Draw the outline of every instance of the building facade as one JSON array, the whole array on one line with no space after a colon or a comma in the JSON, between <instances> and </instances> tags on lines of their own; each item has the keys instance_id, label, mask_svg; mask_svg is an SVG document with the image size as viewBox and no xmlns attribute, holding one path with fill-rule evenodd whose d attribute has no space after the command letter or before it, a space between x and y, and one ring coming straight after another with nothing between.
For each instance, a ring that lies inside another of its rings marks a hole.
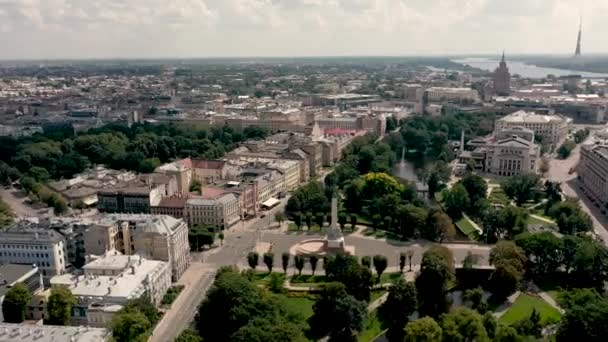
<instances>
[{"instance_id":1,"label":"building facade","mask_svg":"<svg viewBox=\"0 0 608 342\"><path fill-rule=\"evenodd\" d=\"M534 137L531 131L522 129L521 134L517 135L506 136L506 132L502 131L498 134L489 138L483 139L475 139L467 144L468 147L473 147L473 151L463 151L458 158L461 165L473 164L475 169L500 176L511 176L525 174L529 173L536 174L540 163L540 147L534 143Z\"/></svg>"},{"instance_id":2,"label":"building facade","mask_svg":"<svg viewBox=\"0 0 608 342\"><path fill-rule=\"evenodd\" d=\"M461 88L439 87L432 87L425 90L426 100L430 102L453 101L466 101L475 102L479 101L479 95L477 90L469 88Z\"/></svg>"},{"instance_id":3,"label":"building facade","mask_svg":"<svg viewBox=\"0 0 608 342\"><path fill-rule=\"evenodd\" d=\"M592 195L597 200L601 203L602 209L608 208L608 145L584 145L581 147L580 160L577 168L578 180L583 186L587 193Z\"/></svg>"},{"instance_id":4,"label":"building facade","mask_svg":"<svg viewBox=\"0 0 608 342\"><path fill-rule=\"evenodd\" d=\"M62 236L54 230L50 230L37 228L22 228L15 226L4 231L0 232L0 264L19 264L36 265L40 270L45 280L49 279L53 276L65 273L68 261L66 254L65 242Z\"/></svg>"},{"instance_id":5,"label":"building facade","mask_svg":"<svg viewBox=\"0 0 608 342\"><path fill-rule=\"evenodd\" d=\"M127 214L111 214L103 217L89 228L85 235L85 248L87 254L102 255L107 251L114 250L126 255L141 254L151 259L169 262L173 281L177 281L188 267L190 262L188 238L188 226L184 220L165 215Z\"/></svg>"},{"instance_id":6,"label":"building facade","mask_svg":"<svg viewBox=\"0 0 608 342\"><path fill-rule=\"evenodd\" d=\"M510 73L506 62L504 52L502 58L498 67L493 74L493 79L494 89L497 95L502 96L506 96L510 94Z\"/></svg>"},{"instance_id":7,"label":"building facade","mask_svg":"<svg viewBox=\"0 0 608 342\"><path fill-rule=\"evenodd\" d=\"M238 197L231 193L227 193L213 199L195 198L187 199L185 210L186 216L191 226L202 224L203 225L211 225L222 229L228 229L240 220L241 216L241 204Z\"/></svg>"},{"instance_id":8,"label":"building facade","mask_svg":"<svg viewBox=\"0 0 608 342\"><path fill-rule=\"evenodd\" d=\"M556 146L562 143L566 138L568 133L571 120L557 115L543 115L532 112L528 112L521 110L496 120L495 125L495 133L504 130L511 129L517 127L525 128L534 131L536 141L541 135L544 142Z\"/></svg>"},{"instance_id":9,"label":"building facade","mask_svg":"<svg viewBox=\"0 0 608 342\"><path fill-rule=\"evenodd\" d=\"M72 309L71 323L77 325L86 325L96 327L105 326L108 322L104 320L98 321L99 315L89 316L89 308L110 305L123 306L131 299L136 299L145 296L155 305L159 305L164 295L171 285L171 268L168 262L149 260L137 255L122 255L114 250L92 260L83 267L84 275L68 274L53 277L50 282L54 286L62 286L70 289L77 302Z\"/></svg>"},{"instance_id":10,"label":"building facade","mask_svg":"<svg viewBox=\"0 0 608 342\"><path fill-rule=\"evenodd\" d=\"M164 174L155 173L151 174L140 175L138 179L120 184L97 192L97 208L100 212L117 213L151 213L151 206L157 205L163 197L171 196L177 193L178 187L177 178L173 175L169 176Z\"/></svg>"}]
</instances>

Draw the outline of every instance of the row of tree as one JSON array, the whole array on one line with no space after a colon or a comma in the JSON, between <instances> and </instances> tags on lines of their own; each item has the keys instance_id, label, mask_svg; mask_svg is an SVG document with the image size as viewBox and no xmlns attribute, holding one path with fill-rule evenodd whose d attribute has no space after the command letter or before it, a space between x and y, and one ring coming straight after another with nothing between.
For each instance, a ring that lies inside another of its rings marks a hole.
<instances>
[{"instance_id":1,"label":"row of tree","mask_svg":"<svg viewBox=\"0 0 608 342\"><path fill-rule=\"evenodd\" d=\"M10 161L10 165L0 163L0 181L5 184L18 179L35 167L44 169L47 178L57 179L70 177L84 170L91 164L102 164L117 169L124 169L142 172L151 172L160 164L180 157L197 157L210 159L221 158L226 151L233 148L235 144L245 140L262 138L270 134L267 130L256 128L247 128L241 133L226 127L201 128L172 124L146 124L135 124L130 128L125 125L111 124L79 134L70 133L62 134L55 134L48 132L27 137L0 137L0 161Z\"/></svg>"},{"instance_id":2,"label":"row of tree","mask_svg":"<svg viewBox=\"0 0 608 342\"><path fill-rule=\"evenodd\" d=\"M69 289L64 287L53 287L46 303L46 310L47 314L44 320L44 324L55 325L68 325L72 314L72 307L76 304L76 300ZM2 304L2 311L5 322L12 323L20 323L25 320L32 297L32 293L24 283L18 283L11 287L4 297Z\"/></svg>"},{"instance_id":3,"label":"row of tree","mask_svg":"<svg viewBox=\"0 0 608 342\"><path fill-rule=\"evenodd\" d=\"M0 229L12 223L14 218L14 214L12 210L8 204L1 198L0 199Z\"/></svg>"}]
</instances>

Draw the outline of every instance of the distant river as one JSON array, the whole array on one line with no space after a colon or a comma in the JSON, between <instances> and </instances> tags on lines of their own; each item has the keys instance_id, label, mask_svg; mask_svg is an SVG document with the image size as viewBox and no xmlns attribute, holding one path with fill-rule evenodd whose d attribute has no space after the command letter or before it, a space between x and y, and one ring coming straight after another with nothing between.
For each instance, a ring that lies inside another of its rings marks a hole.
<instances>
[{"instance_id":1,"label":"distant river","mask_svg":"<svg viewBox=\"0 0 608 342\"><path fill-rule=\"evenodd\" d=\"M525 78L534 78L538 79L543 78L550 74L557 76L566 76L575 74L590 78L607 78L608 74L595 73L582 71L578 71L562 69L546 68L520 62L507 60L507 64L510 71L511 75L517 74ZM490 71L494 71L497 67L499 63L499 59L479 58L465 58L463 59L452 60L452 62L466 65L480 69Z\"/></svg>"}]
</instances>

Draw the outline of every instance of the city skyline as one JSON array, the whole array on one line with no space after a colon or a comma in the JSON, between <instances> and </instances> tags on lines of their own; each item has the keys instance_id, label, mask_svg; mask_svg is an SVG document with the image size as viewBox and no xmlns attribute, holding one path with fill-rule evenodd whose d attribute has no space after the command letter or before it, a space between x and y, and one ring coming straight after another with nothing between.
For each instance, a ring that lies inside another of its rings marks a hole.
<instances>
[{"instance_id":1,"label":"city skyline","mask_svg":"<svg viewBox=\"0 0 608 342\"><path fill-rule=\"evenodd\" d=\"M148 1L136 0L126 2L108 1L93 3L77 0L8 0L0 3L0 42L4 48L0 53L0 59L161 58L325 56L392 56L494 54L506 48L510 55L525 54L572 54L572 37L576 37L580 15L584 17L584 54L605 53L602 33L608 31L608 23L603 20L608 14L608 2L597 0L578 1L572 0L544 0L522 1L470 0L455 2L436 1L372 0L345 1L297 0L282 1L268 0L249 1L237 0L176 0L169 6L161 0Z\"/></svg>"}]
</instances>

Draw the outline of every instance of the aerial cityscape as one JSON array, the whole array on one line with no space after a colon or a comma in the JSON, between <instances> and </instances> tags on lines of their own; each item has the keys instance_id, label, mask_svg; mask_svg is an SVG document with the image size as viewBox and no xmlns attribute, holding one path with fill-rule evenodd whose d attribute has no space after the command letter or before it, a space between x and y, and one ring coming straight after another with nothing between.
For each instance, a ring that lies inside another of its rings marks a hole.
<instances>
[{"instance_id":1,"label":"aerial cityscape","mask_svg":"<svg viewBox=\"0 0 608 342\"><path fill-rule=\"evenodd\" d=\"M608 32L608 2L598 0L478 1L333 0L253 1L138 0L93 2L53 0L0 3L0 87L0 341L49 342L262 342L605 341L608 334L608 57L603 33Z\"/></svg>"}]
</instances>

